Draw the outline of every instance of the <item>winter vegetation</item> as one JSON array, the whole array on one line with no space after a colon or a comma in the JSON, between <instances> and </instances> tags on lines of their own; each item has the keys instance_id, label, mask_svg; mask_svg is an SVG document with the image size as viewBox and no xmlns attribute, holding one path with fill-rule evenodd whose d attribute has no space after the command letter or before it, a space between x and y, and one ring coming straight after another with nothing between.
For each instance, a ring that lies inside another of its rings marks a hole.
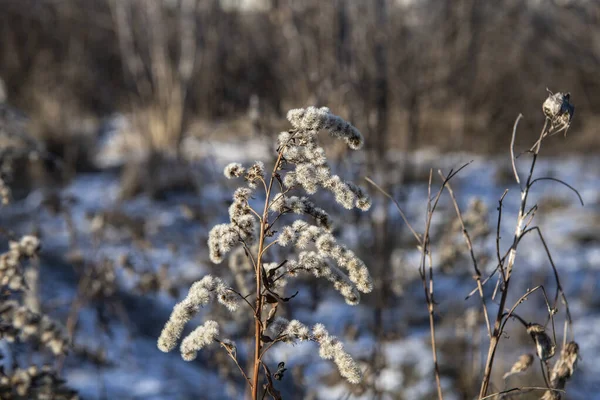
<instances>
[{"instance_id":1,"label":"winter vegetation","mask_svg":"<svg viewBox=\"0 0 600 400\"><path fill-rule=\"evenodd\" d=\"M598 54L596 27L600 13L595 2L509 0L505 2L451 1L123 0L0 0L0 399L383 399L599 399L598 366L600 317L600 166L595 132Z\"/></svg>"}]
</instances>

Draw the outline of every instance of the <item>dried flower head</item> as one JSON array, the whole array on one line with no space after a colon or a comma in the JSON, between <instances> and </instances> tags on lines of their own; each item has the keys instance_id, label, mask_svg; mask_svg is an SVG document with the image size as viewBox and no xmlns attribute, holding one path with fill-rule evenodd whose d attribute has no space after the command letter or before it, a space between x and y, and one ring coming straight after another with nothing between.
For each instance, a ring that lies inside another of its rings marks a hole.
<instances>
[{"instance_id":1,"label":"dried flower head","mask_svg":"<svg viewBox=\"0 0 600 400\"><path fill-rule=\"evenodd\" d=\"M348 353L345 352L343 344L336 337L331 335L322 324L317 324L313 327L312 336L312 340L318 343L320 348L319 353L320 357L328 360L333 359L341 375L353 384L358 384L362 379L362 373L356 362L351 357Z\"/></svg>"},{"instance_id":2,"label":"dried flower head","mask_svg":"<svg viewBox=\"0 0 600 400\"><path fill-rule=\"evenodd\" d=\"M551 373L550 384L552 388L559 389L564 389L566 383L572 376L577 365L579 348L578 344L575 342L569 342L561 351L560 357L556 362Z\"/></svg>"},{"instance_id":3,"label":"dried flower head","mask_svg":"<svg viewBox=\"0 0 600 400\"><path fill-rule=\"evenodd\" d=\"M245 169L241 164L237 163L230 163L225 167L224 171L224 175L229 179L237 178L243 176L244 172L245 174Z\"/></svg>"},{"instance_id":4,"label":"dried flower head","mask_svg":"<svg viewBox=\"0 0 600 400\"><path fill-rule=\"evenodd\" d=\"M534 358L532 354L522 354L519 358L511 368L511 370L502 377L506 380L509 376L520 373L525 371L532 365Z\"/></svg>"},{"instance_id":5,"label":"dried flower head","mask_svg":"<svg viewBox=\"0 0 600 400\"><path fill-rule=\"evenodd\" d=\"M11 373L7 373L4 369L0 369L0 399L33 399L40 400L44 399L63 400L79 400L77 392L71 389L66 386L64 380L60 378L58 372L48 365L45 365L41 368L34 366L25 369L21 368L14 369Z\"/></svg>"},{"instance_id":6,"label":"dried flower head","mask_svg":"<svg viewBox=\"0 0 600 400\"><path fill-rule=\"evenodd\" d=\"M41 315L32 311L25 306L20 305L16 301L10 300L3 303L0 309L0 317L4 323L0 331L2 337L12 342L16 337L23 341L34 341L41 344L50 350L53 354L58 355L64 354L68 351L69 339L65 332L64 327L56 321L45 315Z\"/></svg>"},{"instance_id":7,"label":"dried flower head","mask_svg":"<svg viewBox=\"0 0 600 400\"><path fill-rule=\"evenodd\" d=\"M545 328L541 325L534 323L527 326L527 331L530 335L534 341L536 346L536 352L541 361L545 361L553 357L555 353L555 345L545 331Z\"/></svg>"},{"instance_id":8,"label":"dried flower head","mask_svg":"<svg viewBox=\"0 0 600 400\"><path fill-rule=\"evenodd\" d=\"M347 143L349 147L355 150L361 148L364 142L362 135L354 126L340 117L335 115L330 112L329 108L325 107L319 108L313 107L309 107L305 109L293 109L288 112L287 119L295 129L309 131L317 131L323 129L327 130L334 137L342 139Z\"/></svg>"},{"instance_id":9,"label":"dried flower head","mask_svg":"<svg viewBox=\"0 0 600 400\"><path fill-rule=\"evenodd\" d=\"M169 352L175 348L185 326L199 311L200 307L205 306L216 297L218 301L232 311L236 310L238 306L238 299L231 295L233 292L224 283L220 278L207 275L201 280L194 283L191 287L186 298L175 306L168 321L165 325L158 340L158 348L164 352Z\"/></svg>"},{"instance_id":10,"label":"dried flower head","mask_svg":"<svg viewBox=\"0 0 600 400\"><path fill-rule=\"evenodd\" d=\"M543 104L543 111L545 115L551 122L551 129L552 133L557 133L564 130L565 134L571 122L574 112L574 107L570 102L570 93L564 93L558 92L554 94L550 93L548 97Z\"/></svg>"},{"instance_id":11,"label":"dried flower head","mask_svg":"<svg viewBox=\"0 0 600 400\"><path fill-rule=\"evenodd\" d=\"M264 180L264 165L261 161L256 161L247 171L245 178L251 188L255 188L260 181Z\"/></svg>"},{"instance_id":12,"label":"dried flower head","mask_svg":"<svg viewBox=\"0 0 600 400\"><path fill-rule=\"evenodd\" d=\"M193 361L197 356L198 351L215 341L219 334L219 326L217 322L210 320L201 325L193 331L185 338L183 340L180 347L182 358L187 361Z\"/></svg>"}]
</instances>

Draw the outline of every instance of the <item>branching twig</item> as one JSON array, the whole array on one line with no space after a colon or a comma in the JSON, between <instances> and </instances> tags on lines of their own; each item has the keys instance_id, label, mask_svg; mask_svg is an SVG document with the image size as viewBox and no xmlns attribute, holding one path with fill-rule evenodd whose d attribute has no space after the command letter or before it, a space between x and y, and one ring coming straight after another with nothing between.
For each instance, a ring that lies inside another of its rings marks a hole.
<instances>
[{"instance_id":1,"label":"branching twig","mask_svg":"<svg viewBox=\"0 0 600 400\"><path fill-rule=\"evenodd\" d=\"M548 117L546 118L543 129L540 134L540 138L533 149L533 154L530 168L525 187L521 187L521 201L517 218L513 242L510 248L506 265L499 263L500 269L503 274L503 285L500 298L500 302L488 351L479 397L481 399L487 395L496 350L501 337L504 308L507 300L510 281L512 271L515 261L518 244L523 232L528 198L533 178L533 174L543 139L546 135L550 126ZM512 148L517 129L513 129L513 142L511 145L511 159L514 165L514 152ZM519 115L516 122L523 116ZM520 184L518 176L516 178Z\"/></svg>"},{"instance_id":2,"label":"branching twig","mask_svg":"<svg viewBox=\"0 0 600 400\"><path fill-rule=\"evenodd\" d=\"M488 333L491 338L491 330L487 308L483 291L481 280L481 274L473 248L471 239L463 220L462 215L453 191L450 184L448 182L446 186L452 200L457 216L462 228L462 232L470 254L473 263L473 267L475 271L475 275L472 277L475 279L482 303L482 307ZM441 171L438 171L442 178Z\"/></svg>"}]
</instances>

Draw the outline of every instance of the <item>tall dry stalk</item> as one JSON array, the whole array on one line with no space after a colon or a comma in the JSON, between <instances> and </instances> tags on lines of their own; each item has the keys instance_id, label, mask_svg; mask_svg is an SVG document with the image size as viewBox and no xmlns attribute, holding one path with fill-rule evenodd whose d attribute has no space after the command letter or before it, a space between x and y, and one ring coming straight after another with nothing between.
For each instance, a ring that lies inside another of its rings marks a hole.
<instances>
[{"instance_id":1,"label":"tall dry stalk","mask_svg":"<svg viewBox=\"0 0 600 400\"><path fill-rule=\"evenodd\" d=\"M570 102L569 94L557 93L551 94L542 106L546 119L538 140L530 150L532 158L525 185L521 187L521 181L517 170L514 146L518 124L522 116L518 117L514 125L510 149L512 166L515 179L521 190L521 199L512 244L504 256L501 256L500 239L503 200L509 190L505 190L499 201L499 211L496 235L496 244L498 265L490 275L483 279L470 235L466 227L457 201L449 181L458 171L445 176L438 171L444 182L435 197L431 198L431 172L429 178L426 223L423 235L418 235L408 221L406 216L392 196L370 179L366 179L394 202L402 218L417 240L421 254L419 270L424 289L429 318L431 343L437 394L438 399L442 399L442 394L435 335L435 317L434 278L430 245L430 226L432 217L444 189L448 189L472 261L475 274L473 276L477 286L466 298L478 293L481 299L483 315L490 340L479 395L480 400L491 398L502 394L532 390L546 390L548 396L559 398L566 382L572 374L576 358L576 343L567 345L567 332L572 323L567 299L562 287L557 269L540 228L532 225L538 205L529 207L528 202L531 188L536 183L548 180L560 183L575 192L583 205L582 198L574 188L561 180L549 177L534 178L534 171L543 140L557 133L568 130L574 109ZM514 388L487 396L490 383L495 354L506 324L512 318L516 318L522 323L532 338L544 373L545 387L528 387ZM508 311L506 307L511 277L515 263L518 245L527 234L533 232L537 233L552 268L556 286L556 291L552 305L543 286L537 286L520 297ZM563 351L571 358L556 365L554 370L561 369L561 378L551 379L548 361L555 353L556 339L551 339L545 332L545 327L539 324L526 322L515 312L518 306L536 291L542 291L547 308L548 318L546 325L551 322L554 337L554 318L559 300L565 305L566 315L563 339ZM499 281L493 296L500 290L500 300L497 314L492 326L483 289L484 285L494 276L499 271ZM567 364L570 368L560 367Z\"/></svg>"},{"instance_id":2,"label":"tall dry stalk","mask_svg":"<svg viewBox=\"0 0 600 400\"><path fill-rule=\"evenodd\" d=\"M252 372L247 374L238 361L235 342L220 337L219 324L215 321L207 321L182 340L180 349L184 360L195 360L198 350L214 342L221 344L240 371L246 382L253 400L264 398L267 394L274 399L282 398L273 382L281 379L286 369L282 361L274 369L269 367L264 355L277 343L294 343L300 341L311 341L318 344L320 357L334 361L343 377L352 384L358 384L363 376L359 366L344 349L343 344L328 332L322 324L316 324L310 329L297 320L290 321L277 316L279 305L290 302L299 292L285 298L284 291L287 280L303 272L328 280L350 305L359 304L360 292L369 293L373 287L367 266L350 249L338 243L332 233L332 218L306 196L293 196L292 192L301 189L310 195L322 189L331 193L339 204L348 209L367 210L371 204L370 198L361 188L332 174L324 150L317 142L319 130L327 130L333 136L343 140L352 149L360 148L364 140L357 129L324 107L290 110L287 117L293 128L279 135L277 153L271 172L266 174L263 162L257 162L247 168L237 163L230 163L223 172L228 179L243 178L247 184L234 191L234 200L229 209L230 222L217 225L210 231L208 243L211 261L221 263L229 252L242 249L251 267L248 274L254 287L244 287L245 279L236 279L243 286L238 290L227 285L224 280L209 275L192 285L187 297L175 307L158 340L158 347L163 351L171 351L177 344L186 323L205 305L214 299L235 313L241 305L250 309L254 327L253 337ZM281 250L290 255L279 262L266 262L274 245L295 249L297 260L291 257L291 250ZM251 205L251 199L264 194L261 211L256 211ZM280 226L292 214L297 214L295 222ZM314 225L300 217L315 221Z\"/></svg>"},{"instance_id":3,"label":"tall dry stalk","mask_svg":"<svg viewBox=\"0 0 600 400\"><path fill-rule=\"evenodd\" d=\"M508 251L508 255L500 259L497 268L500 274L499 280L500 300L491 336L479 396L483 399L487 394L492 372L496 351L502 335L504 325L514 310L526 297L522 297L513 307L510 312L506 314L506 304L508 297L512 273L515 263L518 246L525 235L530 232L538 232L553 269L557 287L555 299L553 306L548 305L548 312L551 319L556 312L559 294L566 308L567 316L565 323L565 330L564 341L566 341L567 326L571 323L567 300L562 288L555 265L541 233L540 228L536 226L531 227L537 209L536 205L529 207L528 200L532 186L537 182L544 180L553 180L563 184L574 190L570 185L554 178L534 178L534 172L541 148L544 139L557 133L568 129L573 113L574 107L569 103L570 98L569 94L551 94L542 106L546 117L544 125L538 140L530 150L532 158L525 184L522 186L516 164L514 146L518 124L523 115L519 115L514 124L510 148L511 156L511 162L516 183L520 186L520 204L512 244ZM529 290L528 295L533 292Z\"/></svg>"}]
</instances>

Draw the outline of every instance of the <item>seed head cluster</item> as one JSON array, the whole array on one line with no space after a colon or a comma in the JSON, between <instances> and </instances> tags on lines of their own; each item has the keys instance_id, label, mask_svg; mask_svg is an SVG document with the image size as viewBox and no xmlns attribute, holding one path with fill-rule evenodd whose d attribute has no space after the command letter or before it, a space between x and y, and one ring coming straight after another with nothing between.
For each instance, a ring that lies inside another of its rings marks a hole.
<instances>
[{"instance_id":1,"label":"seed head cluster","mask_svg":"<svg viewBox=\"0 0 600 400\"><path fill-rule=\"evenodd\" d=\"M311 273L318 278L324 278L333 284L334 288L341 294L349 305L355 305L359 303L360 299L360 295L355 284L349 278L346 274L334 265L329 262L327 258L314 251L301 251L298 256L298 260L289 260L286 267L290 270L299 271L305 271Z\"/></svg>"},{"instance_id":2,"label":"seed head cluster","mask_svg":"<svg viewBox=\"0 0 600 400\"><path fill-rule=\"evenodd\" d=\"M234 192L233 201L229 209L230 223L216 225L210 232L208 242L210 260L215 263L221 263L227 253L231 251L234 247L242 242L249 246L255 242L257 228L256 219L252 212L248 202L252 193L252 189L241 187Z\"/></svg>"},{"instance_id":3,"label":"seed head cluster","mask_svg":"<svg viewBox=\"0 0 600 400\"><path fill-rule=\"evenodd\" d=\"M348 302L350 293L341 289L346 283L342 283L345 279L330 268L328 273L322 268L325 268L320 261L328 259L335 261L338 267L348 272L349 281L362 293L369 293L374 287L368 270L363 261L356 256L354 252L338 244L334 236L323 228L298 220L291 225L283 228L277 239L279 246L293 245L300 250L306 249L310 244L314 244L317 251L314 255L308 253L298 261L303 269L325 277L337 285L341 285L340 290ZM298 266L292 262L293 266Z\"/></svg>"},{"instance_id":4,"label":"seed head cluster","mask_svg":"<svg viewBox=\"0 0 600 400\"><path fill-rule=\"evenodd\" d=\"M64 380L60 378L57 372L50 365L46 365L40 368L36 366L31 366L26 369L17 368L7 375L4 370L0 370L0 398L8 400L21 400L19 399L44 400L48 399L57 400L78 400L79 398L76 392L68 388L64 384Z\"/></svg>"},{"instance_id":5,"label":"seed head cluster","mask_svg":"<svg viewBox=\"0 0 600 400\"><path fill-rule=\"evenodd\" d=\"M175 306L168 321L165 325L158 340L158 348L164 352L168 352L174 349L180 337L187 322L199 312L200 307L207 305L211 300L215 299L226 307L231 311L237 310L239 304L237 298L233 292L228 288L220 278L209 275L196 282L192 285L186 298ZM199 344L200 333L205 332L198 329L192 333L192 339L183 339L181 350L183 358L187 360L195 358L195 354L192 358L190 349ZM204 326L207 333L213 330L206 330L213 325Z\"/></svg>"},{"instance_id":6,"label":"seed head cluster","mask_svg":"<svg viewBox=\"0 0 600 400\"><path fill-rule=\"evenodd\" d=\"M65 354L68 349L69 340L62 326L57 322L45 315L41 315L30 310L26 307L13 300L9 300L4 302L0 307L0 317L3 322L0 328L0 336L10 342L14 342L17 338L22 341L36 341L46 347L55 355Z\"/></svg>"},{"instance_id":7,"label":"seed head cluster","mask_svg":"<svg viewBox=\"0 0 600 400\"><path fill-rule=\"evenodd\" d=\"M270 325L269 330L272 335L274 340L280 340L287 343L293 344L297 342L311 341L316 342L319 346L319 354L321 358L328 360L333 360L342 376L352 384L356 384L360 382L362 378L362 373L356 362L352 358L344 349L344 346L337 337L330 335L323 324L316 324L311 331L308 327L297 320L288 321L287 319L279 317Z\"/></svg>"},{"instance_id":8,"label":"seed head cluster","mask_svg":"<svg viewBox=\"0 0 600 400\"><path fill-rule=\"evenodd\" d=\"M358 384L362 378L362 373L356 362L352 358L344 349L344 345L334 336L329 334L323 324L317 324L313 327L311 339L319 344L319 354L321 358L329 360L333 359L341 375L353 384Z\"/></svg>"},{"instance_id":9,"label":"seed head cluster","mask_svg":"<svg viewBox=\"0 0 600 400\"><path fill-rule=\"evenodd\" d=\"M270 206L271 211L281 213L279 214L288 213L292 213L300 215L309 215L315 219L317 226L322 227L328 230L331 230L332 224L329 214L321 208L316 206L308 197L288 196L281 194L276 195Z\"/></svg>"},{"instance_id":10,"label":"seed head cluster","mask_svg":"<svg viewBox=\"0 0 600 400\"><path fill-rule=\"evenodd\" d=\"M575 342L569 342L561 351L560 357L556 362L552 370L550 377L550 387L554 389L564 390L567 382L572 376L577 366L577 362L579 358L579 345ZM561 392L547 390L541 400L561 400Z\"/></svg>"},{"instance_id":11,"label":"seed head cluster","mask_svg":"<svg viewBox=\"0 0 600 400\"><path fill-rule=\"evenodd\" d=\"M550 120L552 125L551 127L555 134L556 133L564 130L566 131L570 125L574 112L574 107L570 102L570 93L566 93L556 92L558 93L550 94L543 104L543 111L546 117Z\"/></svg>"},{"instance_id":12,"label":"seed head cluster","mask_svg":"<svg viewBox=\"0 0 600 400\"><path fill-rule=\"evenodd\" d=\"M308 196L323 190L332 193L337 203L348 209L369 210L372 201L362 187L333 175L324 150L318 143L318 134L323 129L355 150L363 146L363 137L356 128L325 108L310 107L291 111L286 115L293 128L279 135L276 162L270 174L266 175L264 163L258 161L248 167L238 163L231 163L224 168L224 176L229 179L244 179L245 184L235 190L229 212L229 222L216 225L210 231L208 241L209 255L212 262L219 264L229 255L229 266L240 289L239 293L228 287L218 278L208 276L192 285L186 298L175 306L158 340L158 348L166 353L176 347L186 324L205 305L215 298L231 311L236 311L241 293L246 293L256 284L256 297L253 302L247 301L256 320L255 340L266 340L270 334L272 341L292 344L301 341L313 341L319 344L321 357L334 361L343 377L353 384L361 380L361 371L336 337L329 334L323 325L317 324L312 330L297 320L288 321L277 316L278 305L292 300L297 293L289 297L283 296L287 279L303 272L328 280L350 305L358 305L360 294L372 291L373 286L367 266L354 252L337 242L332 232L332 217L307 196L299 195L293 191L301 188ZM206 321L181 341L180 349L183 359L190 361L196 358L199 350L217 341L237 363L235 343L219 337L219 324L215 321ZM261 194L264 188L264 206L257 211L249 205L256 194ZM285 258L278 261L269 259L273 254L286 255L290 252L284 247L292 248L297 255L296 259ZM303 218L284 223L287 214Z\"/></svg>"},{"instance_id":13,"label":"seed head cluster","mask_svg":"<svg viewBox=\"0 0 600 400\"><path fill-rule=\"evenodd\" d=\"M336 201L347 209L358 208L362 210L368 210L371 205L371 200L364 190L351 182L346 182L336 175L332 175L330 166L328 164L324 149L318 145L317 134L322 129L329 131L332 136L344 140L350 148L355 150L362 147L363 139L359 131L341 118L330 113L328 108L321 108L309 107L305 109L296 109L289 111L287 117L294 129L279 134L279 145L286 162L295 166L283 177L283 184L288 188L300 186L309 194L315 194L320 187L332 192Z\"/></svg>"},{"instance_id":14,"label":"seed head cluster","mask_svg":"<svg viewBox=\"0 0 600 400\"><path fill-rule=\"evenodd\" d=\"M185 338L183 340L181 344L181 353L184 360L189 361L193 361L197 356L197 352L206 346L214 342L219 334L219 327L217 322L209 320L195 329Z\"/></svg>"},{"instance_id":15,"label":"seed head cluster","mask_svg":"<svg viewBox=\"0 0 600 400\"><path fill-rule=\"evenodd\" d=\"M25 283L21 263L22 260L34 257L40 249L40 242L38 238L34 236L28 235L21 238L19 242L13 241L9 241L9 251L0 255L0 285L7 287L13 291L21 291L25 289Z\"/></svg>"},{"instance_id":16,"label":"seed head cluster","mask_svg":"<svg viewBox=\"0 0 600 400\"><path fill-rule=\"evenodd\" d=\"M354 126L340 117L335 115L330 112L329 108L325 107L318 108L314 107L309 107L305 109L292 109L287 114L287 119L295 129L300 130L317 132L322 129L327 130L332 136L342 139L347 143L349 147L355 150L359 149L363 146L364 142L362 135Z\"/></svg>"}]
</instances>

